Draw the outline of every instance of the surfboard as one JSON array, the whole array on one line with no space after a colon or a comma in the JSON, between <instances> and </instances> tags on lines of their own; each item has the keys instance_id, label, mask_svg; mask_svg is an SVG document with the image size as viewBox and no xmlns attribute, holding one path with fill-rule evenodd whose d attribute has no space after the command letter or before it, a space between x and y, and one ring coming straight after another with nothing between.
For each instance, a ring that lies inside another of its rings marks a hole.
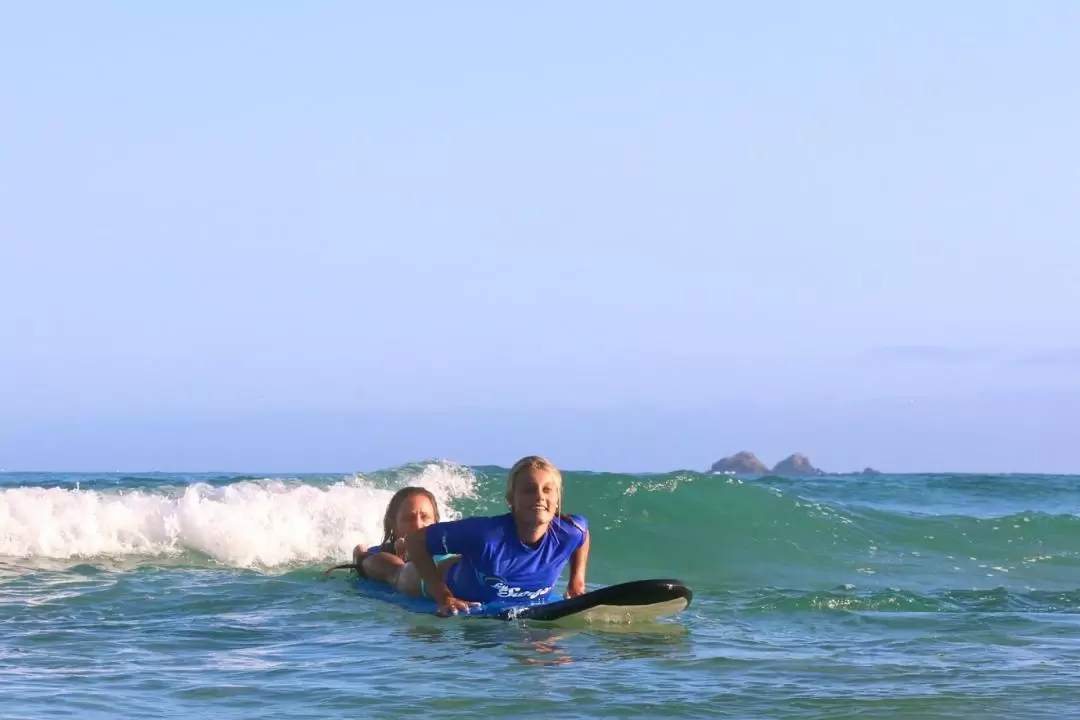
<instances>
[{"instance_id":1,"label":"surfboard","mask_svg":"<svg viewBox=\"0 0 1080 720\"><path fill-rule=\"evenodd\" d=\"M554 592L545 598L529 601L510 599L490 602L460 613L458 617L494 619L506 621L524 621L552 624L579 624L648 622L679 613L692 603L693 593L689 587L676 579L644 579L603 587L566 600ZM414 612L434 613L437 605L429 598L414 598L398 592L387 584L363 578L351 580L359 593L363 596L395 604Z\"/></svg>"}]
</instances>

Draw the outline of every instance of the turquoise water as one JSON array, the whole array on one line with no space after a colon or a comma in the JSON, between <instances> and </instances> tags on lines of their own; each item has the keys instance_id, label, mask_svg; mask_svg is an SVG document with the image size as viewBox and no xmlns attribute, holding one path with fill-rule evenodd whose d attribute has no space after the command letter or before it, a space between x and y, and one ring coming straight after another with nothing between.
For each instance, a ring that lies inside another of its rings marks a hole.
<instances>
[{"instance_id":1,"label":"turquoise water","mask_svg":"<svg viewBox=\"0 0 1080 720\"><path fill-rule=\"evenodd\" d=\"M491 715L586 717L1069 717L1080 704L1080 478L1043 476L904 476L741 479L687 472L639 476L598 473L567 473L565 509L588 516L594 534L588 579L591 587L645 577L676 577L695 589L695 602L683 615L651 625L560 630L495 621L436 618L357 596L342 574L324 579L322 568L346 560L353 544L376 542L384 505L395 488L414 483L432 488L448 516L500 512L504 469L420 463L364 476L0 473L0 717L290 717L294 718Z\"/></svg>"}]
</instances>

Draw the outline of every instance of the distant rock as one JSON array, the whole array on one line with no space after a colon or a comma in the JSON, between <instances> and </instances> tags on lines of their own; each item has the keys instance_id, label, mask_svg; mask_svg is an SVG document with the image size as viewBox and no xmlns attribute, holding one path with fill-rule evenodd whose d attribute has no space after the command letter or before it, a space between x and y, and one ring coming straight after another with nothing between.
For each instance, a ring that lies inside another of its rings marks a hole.
<instances>
[{"instance_id":1,"label":"distant rock","mask_svg":"<svg viewBox=\"0 0 1080 720\"><path fill-rule=\"evenodd\" d=\"M812 465L808 458L804 455L796 453L776 464L772 471L775 475L789 476L825 475L825 473Z\"/></svg>"},{"instance_id":2,"label":"distant rock","mask_svg":"<svg viewBox=\"0 0 1080 720\"><path fill-rule=\"evenodd\" d=\"M871 467L867 467L858 474L865 475L869 475L874 476L883 474L881 472Z\"/></svg>"},{"instance_id":3,"label":"distant rock","mask_svg":"<svg viewBox=\"0 0 1080 720\"><path fill-rule=\"evenodd\" d=\"M745 474L767 474L770 469L751 452L743 451L714 462L711 467L711 471L715 472Z\"/></svg>"}]
</instances>

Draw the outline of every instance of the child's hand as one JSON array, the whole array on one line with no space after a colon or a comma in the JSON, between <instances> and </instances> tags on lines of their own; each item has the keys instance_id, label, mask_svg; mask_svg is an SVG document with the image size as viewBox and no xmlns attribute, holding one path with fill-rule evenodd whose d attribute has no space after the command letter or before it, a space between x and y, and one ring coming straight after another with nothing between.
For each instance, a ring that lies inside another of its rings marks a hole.
<instances>
[{"instance_id":1,"label":"child's hand","mask_svg":"<svg viewBox=\"0 0 1080 720\"><path fill-rule=\"evenodd\" d=\"M460 611L468 612L471 608L480 606L480 603L474 602L468 602L458 599L447 592L443 598L437 602L437 614L442 616L455 615Z\"/></svg>"},{"instance_id":2,"label":"child's hand","mask_svg":"<svg viewBox=\"0 0 1080 720\"><path fill-rule=\"evenodd\" d=\"M580 580L572 580L568 585L567 592L563 595L567 599L585 594L586 590L584 581Z\"/></svg>"}]
</instances>

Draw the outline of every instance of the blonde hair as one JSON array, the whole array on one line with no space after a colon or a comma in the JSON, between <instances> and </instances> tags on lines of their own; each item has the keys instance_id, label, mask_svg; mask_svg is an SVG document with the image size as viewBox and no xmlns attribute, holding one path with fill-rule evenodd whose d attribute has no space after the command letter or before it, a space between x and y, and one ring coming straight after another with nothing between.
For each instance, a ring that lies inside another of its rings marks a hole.
<instances>
[{"instance_id":1,"label":"blonde hair","mask_svg":"<svg viewBox=\"0 0 1080 720\"><path fill-rule=\"evenodd\" d=\"M512 505L512 497L516 481L521 475L530 470L547 472L553 477L558 487L559 497L557 508L561 508L562 500L562 475L556 466L547 459L541 456L531 455L522 458L513 465L508 474L505 498L507 503Z\"/></svg>"},{"instance_id":2,"label":"blonde hair","mask_svg":"<svg viewBox=\"0 0 1080 720\"><path fill-rule=\"evenodd\" d=\"M508 473L505 497L507 503L512 507L512 496L517 479L527 471L542 471L547 473L554 479L558 489L558 500L556 505L555 516L575 527L585 536L586 530L571 517L562 512L563 486L562 474L552 462L541 456L532 455L524 457L517 461Z\"/></svg>"}]
</instances>

